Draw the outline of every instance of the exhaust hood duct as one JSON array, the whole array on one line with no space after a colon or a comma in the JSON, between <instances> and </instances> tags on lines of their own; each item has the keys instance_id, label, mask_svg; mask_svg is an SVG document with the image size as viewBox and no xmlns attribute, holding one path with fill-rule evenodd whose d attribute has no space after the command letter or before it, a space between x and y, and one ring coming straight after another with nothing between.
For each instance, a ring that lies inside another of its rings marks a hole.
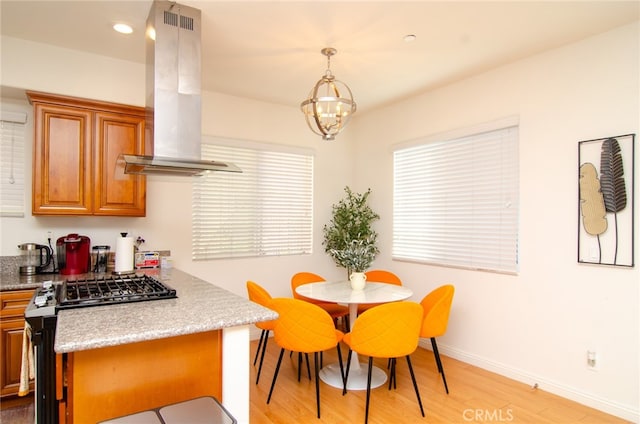
<instances>
[{"instance_id":1,"label":"exhaust hood duct","mask_svg":"<svg viewBox=\"0 0 640 424\"><path fill-rule=\"evenodd\" d=\"M210 171L242 172L235 164L222 162L201 160L201 10L164 0L154 0L147 19L146 49L146 143L144 156L121 154L119 160L124 163L124 174L173 175L198 176Z\"/></svg>"}]
</instances>

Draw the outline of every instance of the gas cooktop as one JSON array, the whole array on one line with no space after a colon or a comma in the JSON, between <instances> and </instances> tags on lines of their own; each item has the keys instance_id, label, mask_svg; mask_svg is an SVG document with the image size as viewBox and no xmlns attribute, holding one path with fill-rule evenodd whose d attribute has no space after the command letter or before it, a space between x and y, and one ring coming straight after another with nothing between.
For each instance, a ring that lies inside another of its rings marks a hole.
<instances>
[{"instance_id":1,"label":"gas cooktop","mask_svg":"<svg viewBox=\"0 0 640 424\"><path fill-rule=\"evenodd\" d=\"M24 311L26 319L47 316L55 316L58 310L94 306L108 305L175 298L177 297L176 291L153 277L143 274L133 274L120 276L110 275L98 276L94 278L67 280L55 286L52 281L44 282L42 288L38 289Z\"/></svg>"},{"instance_id":2,"label":"gas cooktop","mask_svg":"<svg viewBox=\"0 0 640 424\"><path fill-rule=\"evenodd\" d=\"M107 276L88 279L68 280L63 283L57 298L56 309L67 309L71 308L144 301L164 299L177 297L176 291L151 276L141 274L140 275Z\"/></svg>"}]
</instances>

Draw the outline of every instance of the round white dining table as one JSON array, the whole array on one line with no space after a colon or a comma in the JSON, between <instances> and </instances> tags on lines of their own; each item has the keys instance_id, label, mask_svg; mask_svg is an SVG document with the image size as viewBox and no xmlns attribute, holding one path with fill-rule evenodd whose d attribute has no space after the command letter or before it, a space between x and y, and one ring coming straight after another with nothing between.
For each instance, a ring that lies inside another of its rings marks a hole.
<instances>
[{"instance_id":1,"label":"round white dining table","mask_svg":"<svg viewBox=\"0 0 640 424\"><path fill-rule=\"evenodd\" d=\"M352 290L349 281L345 281L308 283L297 287L296 292L302 296L317 300L347 304L349 308L349 321L352 329L357 317L358 304L384 303L405 300L413 295L413 291L405 287L387 283L367 281L363 290ZM368 365L359 361L357 353L353 352L351 360L349 375L347 381L347 390L365 390L367 386L367 373ZM338 363L332 363L322 368L320 372L320 378L326 383L334 387L343 388L343 383ZM385 383L387 376L383 370L374 366L372 370L371 388L378 387Z\"/></svg>"}]
</instances>

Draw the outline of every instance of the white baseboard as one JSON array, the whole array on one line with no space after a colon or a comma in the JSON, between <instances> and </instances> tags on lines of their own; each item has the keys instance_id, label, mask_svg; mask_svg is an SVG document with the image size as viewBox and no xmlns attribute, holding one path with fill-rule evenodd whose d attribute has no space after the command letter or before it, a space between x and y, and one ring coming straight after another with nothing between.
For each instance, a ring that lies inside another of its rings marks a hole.
<instances>
[{"instance_id":1,"label":"white baseboard","mask_svg":"<svg viewBox=\"0 0 640 424\"><path fill-rule=\"evenodd\" d=\"M636 423L640 423L640 410L627 406L580 391L552 380L547 379L476 355L438 343L438 349L441 354L515 380L532 386L538 383L538 388L562 397L627 420ZM432 350L430 339L421 339L419 345L424 349Z\"/></svg>"}]
</instances>

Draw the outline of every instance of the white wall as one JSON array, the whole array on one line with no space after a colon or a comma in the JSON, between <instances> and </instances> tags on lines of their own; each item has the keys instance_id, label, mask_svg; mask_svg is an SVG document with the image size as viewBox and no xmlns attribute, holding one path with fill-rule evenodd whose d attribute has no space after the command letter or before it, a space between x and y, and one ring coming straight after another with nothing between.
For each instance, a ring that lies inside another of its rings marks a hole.
<instances>
[{"instance_id":1,"label":"white wall","mask_svg":"<svg viewBox=\"0 0 640 424\"><path fill-rule=\"evenodd\" d=\"M382 217L379 227L383 255L375 265L396 270L419 297L441 284L451 282L457 287L448 333L440 342L445 353L516 378L520 380L637 421L639 401L639 296L640 274L637 255L634 269L577 264L578 188L578 141L638 132L640 115L639 98L639 27L635 24L518 62L362 116L354 124L358 156L355 189L372 188L371 202ZM520 273L513 276L391 261L392 207L392 147L396 143L479 124L512 115L520 118ZM637 230L639 221L638 142L636 137L635 220ZM598 351L599 371L587 370L586 353L589 348ZM638 233L636 229L635 246L638 251Z\"/></svg>"},{"instance_id":2,"label":"white wall","mask_svg":"<svg viewBox=\"0 0 640 424\"><path fill-rule=\"evenodd\" d=\"M25 218L0 218L1 255L18 255L17 244L24 242L46 243L47 232L51 229L54 243L56 238L74 232L88 235L94 245L107 244L114 248L117 235L124 230L135 236L141 235L146 241L144 249L171 249L173 265L241 295L246 295L246 280L252 279L263 285L275 296L290 296L290 276L299 270L315 271L333 279L345 277L343 270L334 266L322 248L322 226L330 219L331 205L342 197L344 187L352 182L351 160L353 145L349 140L349 131L341 134L340 142L324 143L307 128L297 104L290 107L269 104L207 92L202 96L203 115L202 126L204 135L304 147L313 150L315 157L314 194L314 252L311 256L228 260L204 262L191 262L191 179L179 177L148 177L147 192L147 216L143 218L57 217L35 217L30 214L30 200L31 174L27 172L26 214ZM21 88L144 106L144 66L17 39L2 37L2 86ZM19 101L3 98L3 108L27 111L31 115L31 110L24 97ZM27 146L25 167L31 169L31 146Z\"/></svg>"},{"instance_id":3,"label":"white wall","mask_svg":"<svg viewBox=\"0 0 640 424\"><path fill-rule=\"evenodd\" d=\"M27 241L44 242L47 229L53 229L55 238L74 230L91 236L93 244L114 244L117 233L125 230L147 239L147 249L172 249L175 266L244 296L246 279L255 279L275 295L290 295L289 277L298 270L316 271L331 279L344 277L322 251L322 227L330 219L331 205L342 197L345 184L359 191L372 187L371 203L382 218L377 224L382 252L374 266L391 268L399 273L419 299L431 289L445 282L455 283L457 290L448 334L440 342L444 353L504 374L632 420L639 421L638 357L638 306L640 274L637 267L630 269L576 264L577 218L577 141L639 131L638 26L633 25L531 58L385 108L355 117L350 128L333 143L323 143L307 129L297 106L278 106L211 93L203 94L203 134L308 147L315 151L314 252L313 256L230 260L193 263L190 258L191 183L183 179L149 178L147 218L97 218L33 217L0 219L1 255L17 255L16 244ZM521 273L511 276L391 261L392 144L476 124L515 114L520 116L521 164ZM6 38L2 38L2 85L142 105L144 101L142 66ZM586 349L597 348L600 358L600 371L586 370ZM636 229L640 222L636 205Z\"/></svg>"}]
</instances>

